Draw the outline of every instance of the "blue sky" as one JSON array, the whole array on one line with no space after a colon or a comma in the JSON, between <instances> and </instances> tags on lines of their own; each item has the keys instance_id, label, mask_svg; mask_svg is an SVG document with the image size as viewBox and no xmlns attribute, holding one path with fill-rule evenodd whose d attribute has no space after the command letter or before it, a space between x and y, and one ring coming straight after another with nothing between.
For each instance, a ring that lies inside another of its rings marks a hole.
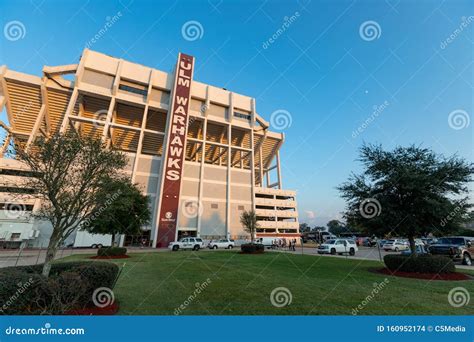
<instances>
[{"instance_id":1,"label":"blue sky","mask_svg":"<svg viewBox=\"0 0 474 342\"><path fill-rule=\"evenodd\" d=\"M166 71L172 70L179 51L194 55L196 59L195 79L257 98L257 112L266 119L278 123L277 115L289 115L290 121L281 130L287 135L282 154L284 188L298 190L300 221L315 224L325 224L329 219L338 218L345 205L335 187L347 179L352 171L360 171L360 166L355 160L362 142L381 143L388 150L398 145L420 144L446 155L457 154L469 160L473 160L473 78L474 6L472 1L227 1L86 1L8 1L0 0L0 23L3 33L0 37L0 65L5 64L13 70L40 75L43 65L76 64L85 45L117 14L120 18L89 48L111 55ZM198 37L183 35L182 27L190 21L198 22ZM8 29L16 22L20 22L20 37Z\"/></svg>"}]
</instances>

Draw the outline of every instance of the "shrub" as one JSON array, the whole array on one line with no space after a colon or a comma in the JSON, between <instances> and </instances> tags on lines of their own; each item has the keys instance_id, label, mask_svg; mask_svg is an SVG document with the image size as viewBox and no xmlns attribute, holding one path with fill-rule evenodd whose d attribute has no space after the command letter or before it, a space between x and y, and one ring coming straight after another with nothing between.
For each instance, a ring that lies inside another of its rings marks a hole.
<instances>
[{"instance_id":1,"label":"shrub","mask_svg":"<svg viewBox=\"0 0 474 342\"><path fill-rule=\"evenodd\" d=\"M392 271L396 271L418 273L451 273L455 272L455 266L452 260L444 256L432 255L385 255L384 261L387 268Z\"/></svg>"},{"instance_id":2,"label":"shrub","mask_svg":"<svg viewBox=\"0 0 474 342\"><path fill-rule=\"evenodd\" d=\"M264 245L262 244L255 244L249 243L247 244L242 244L241 247L241 252L243 253L250 254L263 253L264 251Z\"/></svg>"},{"instance_id":3,"label":"shrub","mask_svg":"<svg viewBox=\"0 0 474 342\"><path fill-rule=\"evenodd\" d=\"M112 288L120 268L114 263L102 262L65 262L63 263L53 263L51 270L50 277L46 278L41 275L42 265L15 267L0 269L0 313L9 315L18 314L60 314L72 309L77 309L91 306L93 293L97 288L102 287Z\"/></svg>"},{"instance_id":4,"label":"shrub","mask_svg":"<svg viewBox=\"0 0 474 342\"><path fill-rule=\"evenodd\" d=\"M103 257L110 256L122 256L126 255L127 251L127 249L123 247L103 247L98 249L97 254L99 256L105 256Z\"/></svg>"}]
</instances>

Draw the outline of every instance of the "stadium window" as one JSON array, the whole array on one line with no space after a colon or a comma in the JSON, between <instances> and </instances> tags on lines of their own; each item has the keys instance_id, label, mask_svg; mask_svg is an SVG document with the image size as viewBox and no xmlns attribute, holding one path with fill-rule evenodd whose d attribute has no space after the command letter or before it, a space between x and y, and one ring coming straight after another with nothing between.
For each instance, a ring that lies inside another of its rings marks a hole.
<instances>
[{"instance_id":1,"label":"stadium window","mask_svg":"<svg viewBox=\"0 0 474 342\"><path fill-rule=\"evenodd\" d=\"M239 205L238 208L239 211L243 211L244 210L244 206L243 205Z\"/></svg>"},{"instance_id":2,"label":"stadium window","mask_svg":"<svg viewBox=\"0 0 474 342\"><path fill-rule=\"evenodd\" d=\"M244 119L249 121L251 120L251 116L250 114L246 114L238 112L235 112L234 110L234 117L236 117Z\"/></svg>"},{"instance_id":3,"label":"stadium window","mask_svg":"<svg viewBox=\"0 0 474 342\"><path fill-rule=\"evenodd\" d=\"M211 209L218 209L218 204L216 203L212 203L211 205Z\"/></svg>"},{"instance_id":4,"label":"stadium window","mask_svg":"<svg viewBox=\"0 0 474 342\"><path fill-rule=\"evenodd\" d=\"M19 239L21 237L21 233L13 233L11 234L11 238L12 240Z\"/></svg>"},{"instance_id":5,"label":"stadium window","mask_svg":"<svg viewBox=\"0 0 474 342\"><path fill-rule=\"evenodd\" d=\"M120 90L140 95L145 96L147 96L147 87L143 85L134 82L130 82L125 80L121 80L119 87Z\"/></svg>"},{"instance_id":6,"label":"stadium window","mask_svg":"<svg viewBox=\"0 0 474 342\"><path fill-rule=\"evenodd\" d=\"M7 169L0 169L0 175L23 176L21 177L37 177L38 175L39 174L32 171L23 170Z\"/></svg>"},{"instance_id":7,"label":"stadium window","mask_svg":"<svg viewBox=\"0 0 474 342\"><path fill-rule=\"evenodd\" d=\"M136 94L146 96L148 91L140 89L125 85L120 84L119 87L119 89L125 91Z\"/></svg>"}]
</instances>

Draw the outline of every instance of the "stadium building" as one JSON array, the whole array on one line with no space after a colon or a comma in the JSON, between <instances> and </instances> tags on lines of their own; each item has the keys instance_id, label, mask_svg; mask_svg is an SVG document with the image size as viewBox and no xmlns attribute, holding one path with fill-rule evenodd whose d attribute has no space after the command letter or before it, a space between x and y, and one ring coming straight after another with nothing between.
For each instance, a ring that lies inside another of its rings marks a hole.
<instances>
[{"instance_id":1,"label":"stadium building","mask_svg":"<svg viewBox=\"0 0 474 342\"><path fill-rule=\"evenodd\" d=\"M299 238L299 227L295 191L283 189L281 171L280 150L284 141L284 134L270 131L269 125L257 111L255 99L193 80L194 58L184 54L179 54L175 72L168 73L86 49L78 64L44 67L42 77L17 72L0 66L0 111L6 108L8 123L0 122L7 135L0 152L0 205L3 210L0 217L0 243L13 246L17 241L32 246L44 245L50 234L47 224L33 221L28 214L38 207L38 200L21 186L24 178L32 176L28 170L16 160L4 156L9 143L31 145L37 137L74 130L85 136L94 136L127 154L129 162L126 171L143 192L150 196L153 216L150 226L144 228L143 236L152 246L163 247L173 240L185 236L199 236L205 239L225 238L244 239L248 237L238 220L243 210L255 209L258 216L259 227L257 237ZM137 237L124 237L123 242L126 246L135 243ZM18 192L23 200L18 201Z\"/></svg>"}]
</instances>

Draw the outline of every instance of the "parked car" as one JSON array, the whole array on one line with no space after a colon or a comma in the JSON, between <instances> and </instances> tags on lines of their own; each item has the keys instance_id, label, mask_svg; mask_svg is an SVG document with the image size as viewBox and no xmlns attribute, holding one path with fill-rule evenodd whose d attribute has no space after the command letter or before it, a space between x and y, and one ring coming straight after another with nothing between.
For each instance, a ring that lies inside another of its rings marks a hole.
<instances>
[{"instance_id":1,"label":"parked car","mask_svg":"<svg viewBox=\"0 0 474 342\"><path fill-rule=\"evenodd\" d=\"M168 248L174 251L178 251L180 249L189 249L196 250L196 251L203 247L203 242L201 238L198 238L190 237L188 238L183 238L178 241L170 242Z\"/></svg>"},{"instance_id":2,"label":"parked car","mask_svg":"<svg viewBox=\"0 0 474 342\"><path fill-rule=\"evenodd\" d=\"M447 256L456 261L462 261L462 264L467 265L472 265L472 257L474 254L474 248L472 244L472 240L474 240L474 238L470 237L442 237L444 238L439 238L437 242L428 248L429 252L434 255L442 255Z\"/></svg>"},{"instance_id":3,"label":"parked car","mask_svg":"<svg viewBox=\"0 0 474 342\"><path fill-rule=\"evenodd\" d=\"M221 239L219 240L211 240L208 245L208 248L213 249L224 248L228 249L232 249L235 245L234 241L229 239Z\"/></svg>"},{"instance_id":4,"label":"parked car","mask_svg":"<svg viewBox=\"0 0 474 342\"><path fill-rule=\"evenodd\" d=\"M416 248L416 254L427 254L429 253L427 249L424 244L417 244L415 248ZM408 249L401 252L402 255L410 255L412 254L411 249Z\"/></svg>"},{"instance_id":5,"label":"parked car","mask_svg":"<svg viewBox=\"0 0 474 342\"><path fill-rule=\"evenodd\" d=\"M383 249L386 251L393 251L397 252L409 249L409 245L407 240L401 239L391 239L393 240L389 240L383 245Z\"/></svg>"},{"instance_id":6,"label":"parked car","mask_svg":"<svg viewBox=\"0 0 474 342\"><path fill-rule=\"evenodd\" d=\"M384 239L380 240L377 241L381 249L382 247L383 249L384 244L385 244L390 240Z\"/></svg>"},{"instance_id":7,"label":"parked car","mask_svg":"<svg viewBox=\"0 0 474 342\"><path fill-rule=\"evenodd\" d=\"M317 249L318 254L330 254L335 255L336 253L342 255L343 253L347 253L350 255L354 255L359 250L354 240L344 239L330 239L325 242L319 246L318 251Z\"/></svg>"},{"instance_id":8,"label":"parked car","mask_svg":"<svg viewBox=\"0 0 474 342\"><path fill-rule=\"evenodd\" d=\"M366 237L368 238L363 238L362 243L363 246L368 247L373 247L377 245L377 240L378 239L374 238Z\"/></svg>"},{"instance_id":9,"label":"parked car","mask_svg":"<svg viewBox=\"0 0 474 342\"><path fill-rule=\"evenodd\" d=\"M338 237L333 234L329 232L323 231L325 232L321 232L321 237L322 241L325 241L331 239L335 239Z\"/></svg>"}]
</instances>

